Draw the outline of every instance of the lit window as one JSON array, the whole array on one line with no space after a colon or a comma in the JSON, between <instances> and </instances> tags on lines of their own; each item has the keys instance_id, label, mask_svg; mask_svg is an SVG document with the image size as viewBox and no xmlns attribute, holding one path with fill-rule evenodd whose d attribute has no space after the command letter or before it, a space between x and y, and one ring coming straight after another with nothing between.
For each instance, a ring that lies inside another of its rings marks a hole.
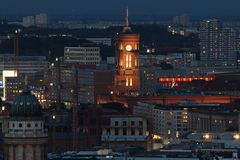
<instances>
[{"instance_id":1,"label":"lit window","mask_svg":"<svg viewBox=\"0 0 240 160\"><path fill-rule=\"evenodd\" d=\"M128 65L129 58L127 53L126 58L126 68L130 67Z\"/></svg>"},{"instance_id":2,"label":"lit window","mask_svg":"<svg viewBox=\"0 0 240 160\"><path fill-rule=\"evenodd\" d=\"M133 85L132 80L132 78L130 78L130 86L132 86Z\"/></svg>"},{"instance_id":3,"label":"lit window","mask_svg":"<svg viewBox=\"0 0 240 160\"><path fill-rule=\"evenodd\" d=\"M180 134L179 131L176 131L176 138L179 138Z\"/></svg>"},{"instance_id":4,"label":"lit window","mask_svg":"<svg viewBox=\"0 0 240 160\"><path fill-rule=\"evenodd\" d=\"M130 54L129 56L129 63L128 61L129 65L130 69L132 66L131 65L132 59Z\"/></svg>"},{"instance_id":5,"label":"lit window","mask_svg":"<svg viewBox=\"0 0 240 160\"><path fill-rule=\"evenodd\" d=\"M168 135L172 134L171 133L171 130L168 130Z\"/></svg>"}]
</instances>

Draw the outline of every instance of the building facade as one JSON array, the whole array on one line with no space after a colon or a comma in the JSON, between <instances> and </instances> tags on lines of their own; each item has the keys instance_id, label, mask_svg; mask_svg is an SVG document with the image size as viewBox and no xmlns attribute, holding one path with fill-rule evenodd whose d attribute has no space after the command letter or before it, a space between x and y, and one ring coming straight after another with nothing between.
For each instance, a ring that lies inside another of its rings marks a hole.
<instances>
[{"instance_id":1,"label":"building facade","mask_svg":"<svg viewBox=\"0 0 240 160\"><path fill-rule=\"evenodd\" d=\"M38 102L37 98L30 93L31 92L26 90L17 97L11 109L8 132L5 134L4 141L4 159L9 160L47 160L47 152L48 154L47 145L47 134L44 128L44 120L42 119L41 108L40 104Z\"/></svg>"},{"instance_id":2,"label":"building facade","mask_svg":"<svg viewBox=\"0 0 240 160\"><path fill-rule=\"evenodd\" d=\"M34 16L26 16L28 17L23 17L22 21L22 25L25 27L28 27L36 25L35 24L35 20Z\"/></svg>"},{"instance_id":3,"label":"building facade","mask_svg":"<svg viewBox=\"0 0 240 160\"><path fill-rule=\"evenodd\" d=\"M48 21L48 17L47 14L43 13L39 13L41 14L37 14L35 17L35 22L36 26L41 27L47 27L49 19Z\"/></svg>"},{"instance_id":4,"label":"building facade","mask_svg":"<svg viewBox=\"0 0 240 160\"><path fill-rule=\"evenodd\" d=\"M176 139L190 131L189 130L189 124L188 117L189 119L188 111L181 107L166 106L164 105L153 103L145 103L139 102L136 106L135 104L133 111L134 115L144 116L148 120L149 124L151 127L150 131L154 134L158 135L165 139Z\"/></svg>"},{"instance_id":5,"label":"building facade","mask_svg":"<svg viewBox=\"0 0 240 160\"><path fill-rule=\"evenodd\" d=\"M117 147L123 146L121 147L128 146L138 146L146 149L149 150L151 145L150 145L148 137L149 135L147 128L147 122L144 118L136 116L119 115L117 116L109 117L108 121L104 122L102 132L102 145L104 145L110 147Z\"/></svg>"},{"instance_id":6,"label":"building facade","mask_svg":"<svg viewBox=\"0 0 240 160\"><path fill-rule=\"evenodd\" d=\"M67 63L76 63L84 65L99 65L101 60L100 53L100 48L98 47L65 47L64 50L64 61Z\"/></svg>"},{"instance_id":7,"label":"building facade","mask_svg":"<svg viewBox=\"0 0 240 160\"><path fill-rule=\"evenodd\" d=\"M233 29L227 28L223 28L222 23L215 19L211 19L213 20L208 20L201 22L199 30L200 31L199 35L200 41L200 60L205 62L207 66L221 65L225 65L223 66L230 65L235 65L236 63L236 31Z\"/></svg>"},{"instance_id":8,"label":"building facade","mask_svg":"<svg viewBox=\"0 0 240 160\"><path fill-rule=\"evenodd\" d=\"M66 63L59 60L50 65L48 70L46 71L44 80L46 84L47 89L46 94L48 104L54 103L58 103L62 102L69 107L73 105L73 102L78 102L78 104L83 103L93 103L91 104L99 103L100 97L108 97L111 93L113 86L113 71L103 68L97 68L93 65L81 65L70 63ZM77 95L74 94L74 91L76 91Z\"/></svg>"},{"instance_id":9,"label":"building facade","mask_svg":"<svg viewBox=\"0 0 240 160\"><path fill-rule=\"evenodd\" d=\"M78 94L79 99L78 97L80 103L90 103L95 104L100 102L101 101L101 97L109 97L112 91L113 85L113 72L110 70L90 69L79 69L78 72L78 85L79 89Z\"/></svg>"},{"instance_id":10,"label":"building facade","mask_svg":"<svg viewBox=\"0 0 240 160\"><path fill-rule=\"evenodd\" d=\"M16 63L14 59L15 59L13 54L4 54L0 55L0 80L2 80L3 70L16 70L16 66L18 70L18 74L27 74L25 75L33 74L39 72L44 72L44 71L48 66L49 63L48 62L45 56L19 56L17 57L17 61Z\"/></svg>"},{"instance_id":11,"label":"building facade","mask_svg":"<svg viewBox=\"0 0 240 160\"><path fill-rule=\"evenodd\" d=\"M128 11L127 9L126 18L126 23L122 33L118 33L116 36L115 47L116 45L116 65L117 67L115 79L115 94L117 95L138 96L140 93L140 84L139 63L139 55L138 55L140 35L138 34L134 34L129 26L128 17Z\"/></svg>"},{"instance_id":12,"label":"building facade","mask_svg":"<svg viewBox=\"0 0 240 160\"><path fill-rule=\"evenodd\" d=\"M239 113L235 111L237 113L232 113L229 111L210 110L208 111L200 110L198 111L192 111L191 110L189 119L190 123L189 122L191 131L204 132L221 132L234 131L238 131L239 124L238 119L238 115Z\"/></svg>"}]
</instances>

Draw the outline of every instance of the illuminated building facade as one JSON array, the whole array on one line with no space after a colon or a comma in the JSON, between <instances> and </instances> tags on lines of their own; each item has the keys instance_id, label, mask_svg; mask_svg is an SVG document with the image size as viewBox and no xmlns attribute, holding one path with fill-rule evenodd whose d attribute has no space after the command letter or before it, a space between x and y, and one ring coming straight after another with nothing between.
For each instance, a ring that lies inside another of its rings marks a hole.
<instances>
[{"instance_id":1,"label":"illuminated building facade","mask_svg":"<svg viewBox=\"0 0 240 160\"><path fill-rule=\"evenodd\" d=\"M159 135L163 138L169 138L176 139L190 131L189 130L188 123L189 123L188 118L188 111L182 107L167 105L163 105L155 103L147 103L139 102L136 106L135 104L133 111L134 115L146 117L144 118L148 119L149 123L152 128L150 129L153 134Z\"/></svg>"},{"instance_id":2,"label":"illuminated building facade","mask_svg":"<svg viewBox=\"0 0 240 160\"><path fill-rule=\"evenodd\" d=\"M140 85L139 64L139 54L138 56L137 52L139 49L139 45L140 35L138 34L134 34L129 26L128 17L128 10L127 8L126 17L126 23L122 33L117 34L116 37L116 43L115 41L116 49L116 58L117 72L115 78L115 89L116 95L134 96L138 96L140 93Z\"/></svg>"}]
</instances>

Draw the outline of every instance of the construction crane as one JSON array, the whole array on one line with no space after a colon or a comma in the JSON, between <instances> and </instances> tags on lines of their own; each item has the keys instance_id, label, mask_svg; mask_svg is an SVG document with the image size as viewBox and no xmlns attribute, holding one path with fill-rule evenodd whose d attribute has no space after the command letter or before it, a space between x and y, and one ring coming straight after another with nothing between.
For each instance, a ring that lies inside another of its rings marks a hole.
<instances>
[{"instance_id":1,"label":"construction crane","mask_svg":"<svg viewBox=\"0 0 240 160\"><path fill-rule=\"evenodd\" d=\"M73 140L72 147L73 151L76 151L78 146L77 144L78 142L78 134L79 130L78 119L78 70L74 64L72 68L74 75L74 80L71 92L72 92L72 99L73 103L72 108L72 123L74 124L72 124Z\"/></svg>"},{"instance_id":2,"label":"construction crane","mask_svg":"<svg viewBox=\"0 0 240 160\"><path fill-rule=\"evenodd\" d=\"M13 38L14 42L14 67L16 68L14 68L17 72L18 75L18 63L19 49L19 34L21 33L21 29L16 29L14 33L14 40Z\"/></svg>"},{"instance_id":3,"label":"construction crane","mask_svg":"<svg viewBox=\"0 0 240 160\"><path fill-rule=\"evenodd\" d=\"M57 90L56 109L58 111L60 111L61 107L61 62L59 58L56 58L55 62L56 70L56 77L57 83L56 81L57 85L56 83Z\"/></svg>"}]
</instances>

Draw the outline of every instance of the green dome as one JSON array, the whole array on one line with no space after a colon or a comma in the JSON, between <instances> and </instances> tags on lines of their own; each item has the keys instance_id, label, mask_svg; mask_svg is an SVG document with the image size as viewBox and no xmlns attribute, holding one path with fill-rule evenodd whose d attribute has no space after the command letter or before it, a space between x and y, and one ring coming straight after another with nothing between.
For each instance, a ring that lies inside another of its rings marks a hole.
<instances>
[{"instance_id":1,"label":"green dome","mask_svg":"<svg viewBox=\"0 0 240 160\"><path fill-rule=\"evenodd\" d=\"M11 108L11 117L38 117L42 116L41 109L41 107L36 97L29 92L31 91L23 91L20 95L16 97L14 102Z\"/></svg>"}]
</instances>

